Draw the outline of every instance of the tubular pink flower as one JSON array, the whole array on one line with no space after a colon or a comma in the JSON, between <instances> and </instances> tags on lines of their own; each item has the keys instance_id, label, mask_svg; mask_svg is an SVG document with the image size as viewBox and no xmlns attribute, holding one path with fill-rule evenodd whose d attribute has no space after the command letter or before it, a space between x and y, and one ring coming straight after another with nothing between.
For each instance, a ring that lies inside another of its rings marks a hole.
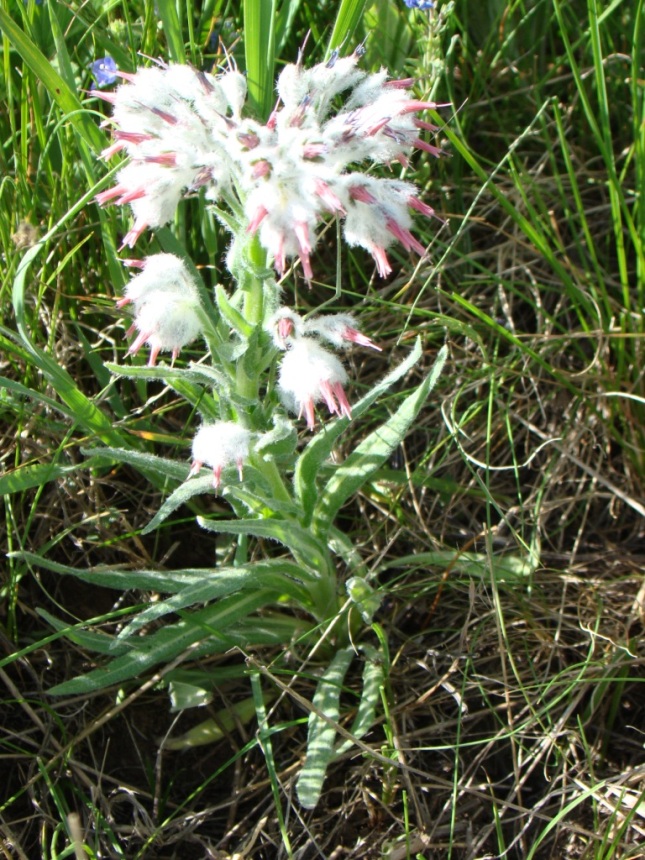
<instances>
[{"instance_id":1,"label":"tubular pink flower","mask_svg":"<svg viewBox=\"0 0 645 860\"><path fill-rule=\"evenodd\" d=\"M101 151L100 157L106 161L125 148L125 143L118 141Z\"/></svg>"},{"instance_id":2,"label":"tubular pink flower","mask_svg":"<svg viewBox=\"0 0 645 860\"><path fill-rule=\"evenodd\" d=\"M376 263L378 272L381 278L385 278L393 271L383 247L372 244L368 249Z\"/></svg>"},{"instance_id":3,"label":"tubular pink flower","mask_svg":"<svg viewBox=\"0 0 645 860\"><path fill-rule=\"evenodd\" d=\"M392 218L386 218L386 226L390 233L408 250L414 250L422 257L425 253L425 247L412 235L410 231L400 225Z\"/></svg>"},{"instance_id":4,"label":"tubular pink flower","mask_svg":"<svg viewBox=\"0 0 645 860\"><path fill-rule=\"evenodd\" d=\"M246 229L248 233L252 234L256 232L264 218L269 214L267 209L263 206L259 206L255 214L251 219L248 224Z\"/></svg>"},{"instance_id":5,"label":"tubular pink flower","mask_svg":"<svg viewBox=\"0 0 645 860\"><path fill-rule=\"evenodd\" d=\"M413 195L411 195L407 201L409 206L427 217L437 217L434 209L420 200L420 199Z\"/></svg>"},{"instance_id":6,"label":"tubular pink flower","mask_svg":"<svg viewBox=\"0 0 645 860\"><path fill-rule=\"evenodd\" d=\"M441 149L428 143L417 137L412 141L414 146L427 152L435 157L439 157L442 153Z\"/></svg>"},{"instance_id":7,"label":"tubular pink flower","mask_svg":"<svg viewBox=\"0 0 645 860\"><path fill-rule=\"evenodd\" d=\"M294 224L294 231L299 247L300 252L299 255L305 276L308 283L313 278L313 274L310 261L311 246L309 236L309 229L307 224L302 222L298 222Z\"/></svg>"},{"instance_id":8,"label":"tubular pink flower","mask_svg":"<svg viewBox=\"0 0 645 860\"><path fill-rule=\"evenodd\" d=\"M358 201L368 204L375 204L377 201L373 194L371 194L364 186L354 185L349 187L349 193L352 199Z\"/></svg>"},{"instance_id":9,"label":"tubular pink flower","mask_svg":"<svg viewBox=\"0 0 645 860\"><path fill-rule=\"evenodd\" d=\"M321 180L316 180L315 185L315 192L326 205L330 211L342 214L346 213L345 207L338 196L327 183Z\"/></svg>"},{"instance_id":10,"label":"tubular pink flower","mask_svg":"<svg viewBox=\"0 0 645 860\"><path fill-rule=\"evenodd\" d=\"M125 235L119 250L121 250L125 247L133 248L139 238L150 225L148 222L142 219L137 219L137 220L131 229Z\"/></svg>"}]
</instances>

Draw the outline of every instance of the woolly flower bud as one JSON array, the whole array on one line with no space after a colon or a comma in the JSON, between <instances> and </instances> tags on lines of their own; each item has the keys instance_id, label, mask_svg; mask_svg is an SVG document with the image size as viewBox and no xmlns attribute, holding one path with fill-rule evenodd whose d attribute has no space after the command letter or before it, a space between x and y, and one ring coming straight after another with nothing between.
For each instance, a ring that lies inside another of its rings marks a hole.
<instances>
[{"instance_id":1,"label":"woolly flower bud","mask_svg":"<svg viewBox=\"0 0 645 860\"><path fill-rule=\"evenodd\" d=\"M189 476L197 474L204 464L213 469L213 485L216 490L220 486L223 469L233 464L237 465L239 480L243 479L243 462L248 457L251 438L251 433L245 428L234 422L220 421L213 424L203 425L198 431L193 439L192 448L193 461Z\"/></svg>"},{"instance_id":2,"label":"woolly flower bud","mask_svg":"<svg viewBox=\"0 0 645 860\"><path fill-rule=\"evenodd\" d=\"M275 346L281 350L286 350L292 341L301 337L304 332L305 323L302 317L287 307L281 307L267 321L265 327L272 339Z\"/></svg>"},{"instance_id":3,"label":"woolly flower bud","mask_svg":"<svg viewBox=\"0 0 645 860\"><path fill-rule=\"evenodd\" d=\"M171 253L151 256L139 264L143 271L131 279L125 289L125 296L116 302L119 307L132 302L135 312L133 325L129 331L139 331L128 352L134 355L146 342L150 347L149 366L154 366L160 351L170 351L174 362L182 348L196 339L201 332L201 324L198 313L199 299L197 287L183 261Z\"/></svg>"},{"instance_id":4,"label":"woolly flower bud","mask_svg":"<svg viewBox=\"0 0 645 860\"><path fill-rule=\"evenodd\" d=\"M369 338L361 333L356 327L356 321L350 314L334 314L336 315L316 316L309 319L304 323L304 333L317 335L337 348L345 349L352 343L382 351L382 349Z\"/></svg>"},{"instance_id":5,"label":"woolly flower bud","mask_svg":"<svg viewBox=\"0 0 645 860\"><path fill-rule=\"evenodd\" d=\"M347 381L347 374L339 359L310 338L305 337L295 341L284 355L279 370L278 391L284 407L301 417L304 415L309 429L313 429L315 424L314 408L317 403L324 402L330 413L351 418L351 409L343 387Z\"/></svg>"},{"instance_id":6,"label":"woolly flower bud","mask_svg":"<svg viewBox=\"0 0 645 860\"><path fill-rule=\"evenodd\" d=\"M345 349L352 343L382 351L380 347L358 330L356 320L350 314L334 314L322 316L315 316L306 320L287 307L281 307L269 318L265 326L276 346L282 350L289 349L294 342L305 336L311 336L323 339L338 349Z\"/></svg>"}]
</instances>

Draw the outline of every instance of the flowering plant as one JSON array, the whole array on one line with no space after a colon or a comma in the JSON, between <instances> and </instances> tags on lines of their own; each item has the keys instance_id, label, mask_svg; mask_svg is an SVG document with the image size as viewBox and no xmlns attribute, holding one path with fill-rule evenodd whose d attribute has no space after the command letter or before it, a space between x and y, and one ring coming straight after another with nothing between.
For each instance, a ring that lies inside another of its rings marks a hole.
<instances>
[{"instance_id":1,"label":"flowering plant","mask_svg":"<svg viewBox=\"0 0 645 860\"><path fill-rule=\"evenodd\" d=\"M285 66L277 81L278 104L264 123L245 112L246 79L233 68L215 76L185 65L158 63L133 73L118 72L123 82L115 92L94 91L112 105L112 141L102 156L127 155L113 186L96 195L98 204L129 205L135 219L121 246L133 248L147 229L156 229L164 251L122 261L135 270L116 306L131 314L129 355L149 346L149 365L110 365L113 373L138 379L162 379L201 413L201 426L193 428L191 464L133 450L104 448L92 453L136 466L154 479L169 481L175 486L145 530L154 530L183 504L214 491L227 501L230 512L197 517L203 530L230 536L227 563L208 570L102 572L101 582L116 588L152 587L172 595L140 611L109 644L112 662L55 688L54 693L77 693L125 681L158 664L175 660L188 648L197 656L288 640L328 655L329 665L321 676L309 723L308 757L298 783L302 805L315 806L328 762L370 729L384 672L384 655L362 638L380 604L369 572L353 542L333 523L340 508L372 476L398 446L426 400L446 359L443 349L433 369L382 426L372 432L337 466L328 461L343 431L413 367L422 354L419 343L405 361L352 405L347 389L350 379L341 355L350 347L380 350L349 314L300 315L284 301L287 284L297 266L311 284L321 223L338 218L348 245L365 248L382 278L393 270L386 251L396 242L422 256L426 250L412 234L412 212L434 216L411 183L365 173L366 164L405 164L415 147L437 157L441 151L419 135L436 127L417 115L438 106L411 96L412 80L390 80L384 70L371 74L359 69L361 50L306 69L302 62ZM225 261L236 287L230 292L218 284L212 298L179 244L164 227L172 220L182 196L201 192L232 237ZM359 650L365 657L363 697L348 739L334 747L342 681ZM185 346L204 343L204 358L175 366ZM268 538L280 547L263 556L256 543ZM303 422L312 437L299 449L298 430ZM318 407L335 417L323 425ZM148 624L167 621L149 633Z\"/></svg>"}]
</instances>

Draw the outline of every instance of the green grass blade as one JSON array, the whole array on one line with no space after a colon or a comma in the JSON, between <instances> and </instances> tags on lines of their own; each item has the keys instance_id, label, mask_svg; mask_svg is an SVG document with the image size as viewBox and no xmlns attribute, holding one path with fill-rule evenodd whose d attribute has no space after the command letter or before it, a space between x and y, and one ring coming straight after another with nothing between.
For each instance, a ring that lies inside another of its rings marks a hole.
<instances>
[{"instance_id":1,"label":"green grass blade","mask_svg":"<svg viewBox=\"0 0 645 860\"><path fill-rule=\"evenodd\" d=\"M244 0L243 6L245 41L245 54L249 103L252 111L262 120L267 119L274 104L275 33L276 0Z\"/></svg>"},{"instance_id":2,"label":"green grass blade","mask_svg":"<svg viewBox=\"0 0 645 860\"><path fill-rule=\"evenodd\" d=\"M4 10L0 8L0 28L7 36L24 61L43 84L53 100L67 117L87 145L96 152L103 150L105 138L80 101L77 95L55 69L38 48Z\"/></svg>"},{"instance_id":3,"label":"green grass blade","mask_svg":"<svg viewBox=\"0 0 645 860\"><path fill-rule=\"evenodd\" d=\"M169 55L173 62L182 64L186 62L186 57L182 31L177 8L177 3L173 0L158 0L156 5L163 25L163 29L167 44Z\"/></svg>"},{"instance_id":4,"label":"green grass blade","mask_svg":"<svg viewBox=\"0 0 645 860\"><path fill-rule=\"evenodd\" d=\"M329 58L333 51L345 49L348 53L348 47L362 17L366 6L366 0L342 0L334 24L327 48L327 58Z\"/></svg>"}]
</instances>

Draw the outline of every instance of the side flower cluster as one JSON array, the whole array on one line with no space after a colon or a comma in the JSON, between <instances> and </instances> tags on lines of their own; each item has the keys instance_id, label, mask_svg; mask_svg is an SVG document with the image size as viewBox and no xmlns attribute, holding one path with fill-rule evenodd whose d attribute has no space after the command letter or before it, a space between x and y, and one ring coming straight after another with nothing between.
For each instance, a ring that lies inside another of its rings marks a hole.
<instances>
[{"instance_id":1,"label":"side flower cluster","mask_svg":"<svg viewBox=\"0 0 645 860\"><path fill-rule=\"evenodd\" d=\"M132 247L144 230L169 223L181 197L204 186L207 199L244 208L247 231L258 234L262 245L272 254L277 272L283 273L288 259L299 257L306 279L312 278L310 256L316 244L318 224L331 214L341 218L347 244L363 247L373 256L381 277L392 272L385 250L396 241L421 255L426 250L412 234L411 209L431 217L435 211L419 199L415 185L394 179L372 177L351 168L365 162L406 164L415 146L435 156L441 151L421 138L421 131L436 131L436 127L415 116L439 105L415 99L408 90L414 80L388 80L385 70L371 75L359 69L360 50L350 55L305 69L301 63L285 66L277 81L279 102L266 124L242 114L247 92L244 76L230 70L216 77L188 66L159 64L132 74L120 72L125 81L113 94L96 90L95 95L113 104L113 144L103 152L105 159L123 151L130 160L118 173L116 185L96 196L99 203L130 204L135 222L123 243Z\"/></svg>"},{"instance_id":2,"label":"side flower cluster","mask_svg":"<svg viewBox=\"0 0 645 860\"><path fill-rule=\"evenodd\" d=\"M344 389L348 378L347 373L340 359L332 352L321 345L320 340L324 340L336 347L343 349L353 342L379 350L378 346L357 330L355 321L350 315L342 314L316 317L306 320L287 308L281 308L270 321L269 329L275 343L284 353L279 369L277 388L281 401L287 410L305 418L309 430L315 427L315 405L324 402L330 414L351 418L351 408Z\"/></svg>"},{"instance_id":3,"label":"side flower cluster","mask_svg":"<svg viewBox=\"0 0 645 860\"><path fill-rule=\"evenodd\" d=\"M235 465L238 471L239 479L243 479L243 464L248 456L251 439L251 432L235 422L221 421L211 424L205 424L198 431L193 439L192 448L193 461L189 476L195 476L205 464L213 470L213 488L218 489L221 483L222 473L224 469L231 465Z\"/></svg>"},{"instance_id":4,"label":"side flower cluster","mask_svg":"<svg viewBox=\"0 0 645 860\"><path fill-rule=\"evenodd\" d=\"M134 320L128 331L128 335L137 334L128 351L129 355L134 354L146 343L150 346L149 366L154 366L160 353L164 351L171 352L173 362L182 348L195 340L201 332L201 324L198 314L200 304L197 286L183 261L175 255L162 253L150 256L143 260L127 260L127 264L141 269L140 273L132 278L126 286L123 297L117 300L117 308L132 304L134 311Z\"/></svg>"}]
</instances>

